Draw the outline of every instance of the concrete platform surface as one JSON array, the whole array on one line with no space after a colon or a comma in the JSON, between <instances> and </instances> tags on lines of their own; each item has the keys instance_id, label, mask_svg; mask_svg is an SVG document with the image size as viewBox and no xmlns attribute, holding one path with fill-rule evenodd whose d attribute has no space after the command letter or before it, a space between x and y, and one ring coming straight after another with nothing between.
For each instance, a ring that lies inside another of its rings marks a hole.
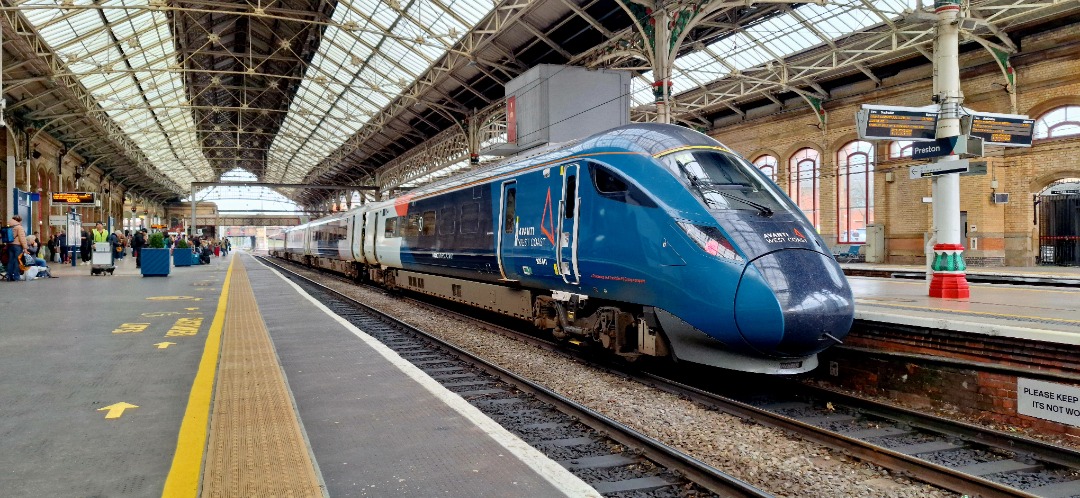
<instances>
[{"instance_id":1,"label":"concrete platform surface","mask_svg":"<svg viewBox=\"0 0 1080 498\"><path fill-rule=\"evenodd\" d=\"M856 319L895 323L944 330L951 330L1068 344L1080 344L1080 289L988 284L970 284L971 299L961 300L928 297L926 281L919 281L849 276L848 280L852 287L856 300Z\"/></svg>"},{"instance_id":2,"label":"concrete platform surface","mask_svg":"<svg viewBox=\"0 0 1080 498\"><path fill-rule=\"evenodd\" d=\"M51 266L58 278L0 284L0 293L5 303L0 320L0 376L4 401L0 407L0 496L158 496L174 482L186 426L192 415L187 407L205 374L207 358L218 359L216 336L229 338L232 306L216 317L230 260L215 257L210 265L173 268L170 277L141 277L131 257L118 262L115 276L90 276L90 266ZM283 374L304 436L302 440L328 496L600 496L593 489L355 327L334 315L285 279L246 255L235 258L243 261L258 310L236 323L264 324L280 367L259 370ZM211 423L209 434L197 433L196 448L204 448L220 428ZM241 453L229 465L239 472L250 471ZM250 425L265 424L261 413L247 412ZM213 462L197 450L187 462ZM183 496L195 496L197 484L185 486ZM226 340L220 357L230 358ZM208 467L202 466L204 492ZM244 398L244 390L229 397Z\"/></svg>"}]
</instances>

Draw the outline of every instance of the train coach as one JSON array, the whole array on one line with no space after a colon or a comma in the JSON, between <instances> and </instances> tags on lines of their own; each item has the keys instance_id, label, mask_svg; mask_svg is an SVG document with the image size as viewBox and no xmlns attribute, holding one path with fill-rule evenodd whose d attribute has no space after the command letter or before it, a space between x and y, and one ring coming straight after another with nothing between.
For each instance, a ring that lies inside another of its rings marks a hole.
<instances>
[{"instance_id":1,"label":"train coach","mask_svg":"<svg viewBox=\"0 0 1080 498\"><path fill-rule=\"evenodd\" d=\"M396 289L418 292L528 320L562 339L589 341L628 359L654 356L749 372L790 375L815 368L819 351L844 339L853 321L852 291L826 245L799 209L754 166L708 136L673 125L637 124L616 128L576 142L552 146L416 189L403 196L370 204L290 229L271 245L271 254Z\"/></svg>"}]
</instances>

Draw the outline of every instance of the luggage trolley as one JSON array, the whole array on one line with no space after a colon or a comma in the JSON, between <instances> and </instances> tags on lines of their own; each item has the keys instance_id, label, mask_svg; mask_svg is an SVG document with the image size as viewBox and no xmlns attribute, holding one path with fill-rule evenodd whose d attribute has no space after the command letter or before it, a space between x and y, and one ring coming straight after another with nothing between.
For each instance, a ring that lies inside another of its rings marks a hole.
<instances>
[{"instance_id":1,"label":"luggage trolley","mask_svg":"<svg viewBox=\"0 0 1080 498\"><path fill-rule=\"evenodd\" d=\"M102 243L94 243L93 248L91 264L91 275L103 275L107 272L110 276L115 272L114 257L111 244L107 242Z\"/></svg>"}]
</instances>

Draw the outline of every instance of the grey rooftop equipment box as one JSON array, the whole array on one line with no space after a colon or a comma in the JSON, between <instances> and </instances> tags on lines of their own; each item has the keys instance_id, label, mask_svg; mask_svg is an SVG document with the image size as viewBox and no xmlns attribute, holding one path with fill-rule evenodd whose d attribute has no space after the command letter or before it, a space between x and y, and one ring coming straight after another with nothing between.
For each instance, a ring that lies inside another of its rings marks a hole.
<instances>
[{"instance_id":1,"label":"grey rooftop equipment box","mask_svg":"<svg viewBox=\"0 0 1080 498\"><path fill-rule=\"evenodd\" d=\"M542 64L534 67L505 85L508 125L507 143L488 147L484 152L489 154L508 155L544 144L566 142L629 123L630 93L632 76L628 71L592 70L580 67Z\"/></svg>"}]
</instances>

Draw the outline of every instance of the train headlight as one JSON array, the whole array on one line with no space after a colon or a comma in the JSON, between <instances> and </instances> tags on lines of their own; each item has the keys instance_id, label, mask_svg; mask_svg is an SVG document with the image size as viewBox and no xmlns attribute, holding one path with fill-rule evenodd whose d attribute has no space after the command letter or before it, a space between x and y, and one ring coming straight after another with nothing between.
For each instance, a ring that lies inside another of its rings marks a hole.
<instances>
[{"instance_id":1,"label":"train headlight","mask_svg":"<svg viewBox=\"0 0 1080 498\"><path fill-rule=\"evenodd\" d=\"M708 254L729 260L741 263L745 260L736 252L733 246L716 227L696 225L688 222L678 221L679 227L700 247Z\"/></svg>"}]
</instances>

